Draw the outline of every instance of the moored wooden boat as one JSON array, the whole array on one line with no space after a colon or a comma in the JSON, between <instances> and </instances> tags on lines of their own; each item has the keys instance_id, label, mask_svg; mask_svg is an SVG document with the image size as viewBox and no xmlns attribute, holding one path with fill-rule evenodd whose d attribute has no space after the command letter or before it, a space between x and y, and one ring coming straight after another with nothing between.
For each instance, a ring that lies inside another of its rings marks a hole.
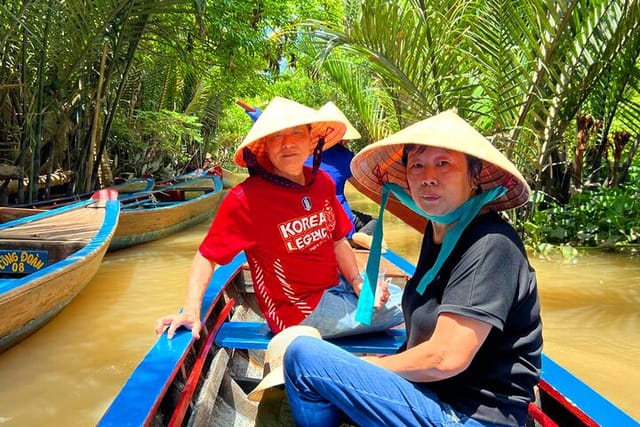
<instances>
[{"instance_id":1,"label":"moored wooden boat","mask_svg":"<svg viewBox=\"0 0 640 427\"><path fill-rule=\"evenodd\" d=\"M0 224L12 220L39 213L43 211L89 199L95 192L88 192L86 193L57 197L51 199L27 203L18 204L6 207L0 207ZM154 186L154 178L133 178L122 183L107 187L106 190L116 190L119 199L125 199L130 198L133 194L152 190Z\"/></svg>"},{"instance_id":2,"label":"moored wooden boat","mask_svg":"<svg viewBox=\"0 0 640 427\"><path fill-rule=\"evenodd\" d=\"M238 174L224 168L220 168L222 169L224 188L230 188L240 183L244 178Z\"/></svg>"},{"instance_id":3,"label":"moored wooden boat","mask_svg":"<svg viewBox=\"0 0 640 427\"><path fill-rule=\"evenodd\" d=\"M120 208L116 191L99 191L90 199L0 224L0 352L5 350L34 332L57 314L88 284L97 271L110 243L117 225Z\"/></svg>"},{"instance_id":4,"label":"moored wooden boat","mask_svg":"<svg viewBox=\"0 0 640 427\"><path fill-rule=\"evenodd\" d=\"M223 185L220 177L212 175L194 175L191 179L179 180L172 184L163 186L159 189L151 189L154 185L154 180L150 178L133 179L131 185L125 189L135 192L122 194L118 193L122 208L118 227L108 250L116 250L155 240L191 226L213 216L223 195ZM89 197L89 195L78 195L34 203L24 207L0 207L0 224L7 221L32 215L54 208L67 205ZM137 188L145 191L136 192Z\"/></svg>"},{"instance_id":5,"label":"moored wooden boat","mask_svg":"<svg viewBox=\"0 0 640 427\"><path fill-rule=\"evenodd\" d=\"M178 175L173 176L173 177L155 182L154 189L157 190L179 183L193 179L198 177L215 174L212 169L210 173L206 170L200 168Z\"/></svg>"},{"instance_id":6,"label":"moored wooden boat","mask_svg":"<svg viewBox=\"0 0 640 427\"><path fill-rule=\"evenodd\" d=\"M204 169L195 169L195 170L157 183L156 188L177 183L183 181L199 176L212 175L216 175L222 178L223 182L223 186L226 190L241 182L244 178L240 175L218 165Z\"/></svg>"},{"instance_id":7,"label":"moored wooden boat","mask_svg":"<svg viewBox=\"0 0 640 427\"><path fill-rule=\"evenodd\" d=\"M122 210L118 227L108 250L116 250L159 239L173 233L203 221L213 216L223 196L221 179L217 176L211 175L199 176L164 187L160 190L135 194L127 199L121 199Z\"/></svg>"},{"instance_id":8,"label":"moored wooden boat","mask_svg":"<svg viewBox=\"0 0 640 427\"><path fill-rule=\"evenodd\" d=\"M152 190L155 184L155 180L151 177L141 177L137 178L132 178L121 183L113 185L108 188L118 191L119 197L124 198L134 193L144 192Z\"/></svg>"},{"instance_id":9,"label":"moored wooden boat","mask_svg":"<svg viewBox=\"0 0 640 427\"><path fill-rule=\"evenodd\" d=\"M260 380L263 351L272 335L261 318L256 312L247 273L244 269L245 259L241 253L229 264L218 268L205 294L202 308L204 329L199 340L193 340L189 331L180 330L171 341L165 335L161 336L132 373L99 422L98 426L214 425L237 426L254 425L258 405L247 400L246 395ZM544 354L538 403L530 405L531 418L541 426L625 426L638 425L636 421ZM351 352L393 354L404 341L403 330L392 330L387 333L371 334L332 340ZM392 272L393 280L402 282L413 273L415 267L389 249L383 256L383 267Z\"/></svg>"}]
</instances>

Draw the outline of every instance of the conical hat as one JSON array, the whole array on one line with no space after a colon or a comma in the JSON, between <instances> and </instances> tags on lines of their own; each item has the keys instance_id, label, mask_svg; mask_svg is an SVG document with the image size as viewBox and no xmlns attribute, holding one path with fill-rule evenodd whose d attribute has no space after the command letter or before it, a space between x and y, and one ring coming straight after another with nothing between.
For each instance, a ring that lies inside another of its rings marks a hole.
<instances>
[{"instance_id":1,"label":"conical hat","mask_svg":"<svg viewBox=\"0 0 640 427\"><path fill-rule=\"evenodd\" d=\"M342 138L344 140L349 140L360 139L361 136L357 129L353 126L343 113L333 102L329 101L318 110L323 113L328 117L331 117L346 124L346 132Z\"/></svg>"},{"instance_id":2,"label":"conical hat","mask_svg":"<svg viewBox=\"0 0 640 427\"><path fill-rule=\"evenodd\" d=\"M507 194L486 205L492 209L499 211L518 207L528 202L530 191L529 186L514 164L501 153L483 136L453 110L449 110L416 123L363 149L352 159L351 166L353 177L363 186L379 195L381 194L381 183L388 182L397 184L409 192L406 176L406 168L402 162L403 147L407 144L413 144L437 147L462 152L473 156L483 161L479 184L484 191L501 185L507 188Z\"/></svg>"},{"instance_id":3,"label":"conical hat","mask_svg":"<svg viewBox=\"0 0 640 427\"><path fill-rule=\"evenodd\" d=\"M261 382L247 396L249 400L256 401L260 401L266 389L283 384L284 384L284 374L282 364L285 351L294 339L300 336L309 336L322 339L320 332L314 327L302 325L297 325L286 328L274 336L269 343L265 355L265 361L264 368L265 374Z\"/></svg>"},{"instance_id":4,"label":"conical hat","mask_svg":"<svg viewBox=\"0 0 640 427\"><path fill-rule=\"evenodd\" d=\"M270 164L264 139L271 134L302 125L311 125L311 136L314 146L320 137L324 136L325 142L322 150L330 148L341 140L346 130L346 124L342 121L327 117L322 113L311 108L282 97L275 97L268 105L254 124L243 141L238 147L234 155L234 162L240 166L247 167L243 157L243 148L248 147L253 153L261 166L266 167Z\"/></svg>"}]
</instances>

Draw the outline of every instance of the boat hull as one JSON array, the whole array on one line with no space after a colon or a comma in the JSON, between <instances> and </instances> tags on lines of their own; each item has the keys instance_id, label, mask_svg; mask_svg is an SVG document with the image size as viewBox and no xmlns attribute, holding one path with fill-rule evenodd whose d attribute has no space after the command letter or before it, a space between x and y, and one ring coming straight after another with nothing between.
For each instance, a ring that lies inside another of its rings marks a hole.
<instances>
[{"instance_id":1,"label":"boat hull","mask_svg":"<svg viewBox=\"0 0 640 427\"><path fill-rule=\"evenodd\" d=\"M110 251L121 249L159 239L204 221L213 217L223 197L222 184L218 177L202 177L193 182L180 183L165 189L161 192L167 193L175 190L188 193L199 194L192 198L187 194L184 200L172 202L154 202L150 200L133 208L127 208L126 203L123 207L118 227L109 248ZM179 190L184 187L188 190ZM152 193L159 196L158 192Z\"/></svg>"},{"instance_id":2,"label":"boat hull","mask_svg":"<svg viewBox=\"0 0 640 427\"><path fill-rule=\"evenodd\" d=\"M0 249L8 251L25 249L30 247L49 251L51 257L65 245L69 248L70 254L33 273L17 278L0 277L0 352L7 349L36 331L54 317L77 295L86 287L98 270L112 238L118 220L119 204L117 200L109 200L104 203L104 207L90 207L101 203L94 201L79 202L75 207L71 206L60 208L70 212L82 210L91 213L84 218L93 222L81 232L82 236L75 242L52 239L40 241L32 235L23 240L18 240L16 231L20 226L12 227L13 223L35 224L40 223L47 228L61 227L64 222L65 213L59 214L56 209L4 224L0 230ZM82 228L82 224L75 228Z\"/></svg>"},{"instance_id":3,"label":"boat hull","mask_svg":"<svg viewBox=\"0 0 640 427\"><path fill-rule=\"evenodd\" d=\"M147 426L179 425L202 425L249 426L254 425L258 409L256 404L247 399L247 393L261 380L263 352L271 335L266 327L254 329L254 333L237 336L235 342L244 341L240 346L231 345L227 335L229 322L264 322L256 312L251 301L249 275L243 267L246 261L241 253L227 265L218 268L204 296L202 308L204 329L199 340L194 340L188 330L179 330L171 341L165 334L160 337L131 375L100 421L99 426L143 425ZM530 408L531 422L546 417L559 425L586 426L605 426L638 425L632 418L549 358L543 355L543 371L539 389L540 399ZM385 262L393 264L396 269L396 277L401 279L413 274L414 266L390 250L383 255ZM393 352L401 345L401 339L383 339L387 343L383 351Z\"/></svg>"}]
</instances>

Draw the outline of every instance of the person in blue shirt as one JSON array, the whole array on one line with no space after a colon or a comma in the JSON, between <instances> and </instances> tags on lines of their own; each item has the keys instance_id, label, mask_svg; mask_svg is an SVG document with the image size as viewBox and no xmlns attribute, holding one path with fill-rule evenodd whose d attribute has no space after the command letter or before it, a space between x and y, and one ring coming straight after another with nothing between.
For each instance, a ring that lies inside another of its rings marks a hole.
<instances>
[{"instance_id":1,"label":"person in blue shirt","mask_svg":"<svg viewBox=\"0 0 640 427\"><path fill-rule=\"evenodd\" d=\"M361 138L361 135L349 121L339 108L332 102L328 102L318 110L328 116L341 121L347 124L347 130L340 143L323 152L321 162L320 168L330 175L336 185L336 195L344 210L354 226L347 237L354 247L361 247L370 248L373 233L377 219L365 213L352 209L349 204L344 193L346 183L352 176L350 164L354 156L353 152L347 148L349 141ZM305 164L308 166L312 166L313 157L309 157Z\"/></svg>"}]
</instances>

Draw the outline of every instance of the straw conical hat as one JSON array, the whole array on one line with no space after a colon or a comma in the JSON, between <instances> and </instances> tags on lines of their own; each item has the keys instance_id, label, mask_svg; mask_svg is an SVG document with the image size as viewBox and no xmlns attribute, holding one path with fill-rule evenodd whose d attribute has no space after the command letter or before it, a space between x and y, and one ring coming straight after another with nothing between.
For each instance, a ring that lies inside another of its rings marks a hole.
<instances>
[{"instance_id":1,"label":"straw conical hat","mask_svg":"<svg viewBox=\"0 0 640 427\"><path fill-rule=\"evenodd\" d=\"M346 132L342 138L344 140L351 140L360 139L361 136L357 129L353 126L343 113L333 102L329 101L318 110L323 113L327 116L343 122L346 124Z\"/></svg>"},{"instance_id":2,"label":"straw conical hat","mask_svg":"<svg viewBox=\"0 0 640 427\"><path fill-rule=\"evenodd\" d=\"M294 127L307 124L311 126L311 137L314 144L323 135L325 140L323 151L339 142L346 131L346 124L342 121L327 117L322 113L311 108L282 97L275 97L268 105L254 124L243 141L238 147L234 155L234 162L240 166L247 167L243 157L243 148L248 147L256 157L259 164L264 167L270 164L265 144L265 137L277 132Z\"/></svg>"},{"instance_id":3,"label":"straw conical hat","mask_svg":"<svg viewBox=\"0 0 640 427\"><path fill-rule=\"evenodd\" d=\"M486 205L497 211L519 207L528 201L530 189L527 183L515 166L482 135L468 123L457 115L455 111L449 110L416 123L392 135L366 147L355 156L351 163L352 176L363 186L379 195L381 191L381 184L385 182L395 183L409 191L406 176L406 168L402 161L403 146L407 144L425 145L458 151L471 155L483 161L483 166L480 176L480 186L485 191L500 185L506 186L507 194Z\"/></svg>"},{"instance_id":4,"label":"straw conical hat","mask_svg":"<svg viewBox=\"0 0 640 427\"><path fill-rule=\"evenodd\" d=\"M264 366L265 374L261 382L247 396L249 400L256 401L260 401L266 389L279 385L284 384L284 374L282 364L285 351L294 339L300 336L309 336L322 339L321 335L317 329L310 326L298 325L286 328L274 336L269 343L265 355L265 362Z\"/></svg>"}]
</instances>

